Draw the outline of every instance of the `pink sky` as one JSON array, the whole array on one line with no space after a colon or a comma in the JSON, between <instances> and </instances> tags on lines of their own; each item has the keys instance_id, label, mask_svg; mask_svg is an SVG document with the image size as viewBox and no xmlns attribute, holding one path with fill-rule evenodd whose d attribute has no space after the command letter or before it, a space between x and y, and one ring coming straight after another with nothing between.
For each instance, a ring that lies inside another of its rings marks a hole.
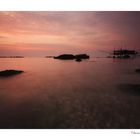
<instances>
[{"instance_id":1,"label":"pink sky","mask_svg":"<svg viewBox=\"0 0 140 140\"><path fill-rule=\"evenodd\" d=\"M94 54L99 53L105 51L110 51L115 48L120 48L122 43L125 48L131 49L135 49L139 50L140 42L139 35L140 37L140 12L0 12L0 55L15 55L36 56L55 55L65 53L85 53Z\"/></svg>"}]
</instances>

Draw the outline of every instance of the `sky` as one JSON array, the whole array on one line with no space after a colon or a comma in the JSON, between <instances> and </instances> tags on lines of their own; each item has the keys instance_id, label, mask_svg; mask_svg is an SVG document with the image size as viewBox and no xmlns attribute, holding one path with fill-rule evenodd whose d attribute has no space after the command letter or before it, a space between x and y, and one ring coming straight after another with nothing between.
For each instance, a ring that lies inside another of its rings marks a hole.
<instances>
[{"instance_id":1,"label":"sky","mask_svg":"<svg viewBox=\"0 0 140 140\"><path fill-rule=\"evenodd\" d=\"M73 11L69 12L63 11L59 12L45 11L33 11L17 12L0 11L0 55L16 55L33 56L37 56L56 55L66 53L71 53L75 54L80 53L86 53L95 55L100 54L104 52L109 52L115 49L125 48L126 49L133 49L140 50L140 12L132 12L128 11L124 12L114 12L112 11L108 12L90 11L76 12Z\"/></svg>"}]
</instances>

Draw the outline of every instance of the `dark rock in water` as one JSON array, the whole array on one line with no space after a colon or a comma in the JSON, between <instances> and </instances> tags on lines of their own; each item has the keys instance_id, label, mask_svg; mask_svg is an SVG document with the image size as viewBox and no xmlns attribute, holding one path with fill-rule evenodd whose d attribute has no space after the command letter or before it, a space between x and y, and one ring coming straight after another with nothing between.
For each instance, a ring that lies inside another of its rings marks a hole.
<instances>
[{"instance_id":1,"label":"dark rock in water","mask_svg":"<svg viewBox=\"0 0 140 140\"><path fill-rule=\"evenodd\" d=\"M140 73L140 69L136 69L135 72Z\"/></svg>"},{"instance_id":2,"label":"dark rock in water","mask_svg":"<svg viewBox=\"0 0 140 140\"><path fill-rule=\"evenodd\" d=\"M74 58L79 59L89 59L89 55L85 54L78 54L74 56L76 57Z\"/></svg>"},{"instance_id":3,"label":"dark rock in water","mask_svg":"<svg viewBox=\"0 0 140 140\"><path fill-rule=\"evenodd\" d=\"M75 55L71 54L64 54L54 57L54 59L58 59L67 60L71 60L76 59L76 61L81 61L81 59L89 59L89 55L85 54L79 54Z\"/></svg>"},{"instance_id":4,"label":"dark rock in water","mask_svg":"<svg viewBox=\"0 0 140 140\"><path fill-rule=\"evenodd\" d=\"M75 59L75 56L71 54L64 54L54 57L54 59L58 59L67 60L71 60Z\"/></svg>"},{"instance_id":5,"label":"dark rock in water","mask_svg":"<svg viewBox=\"0 0 140 140\"><path fill-rule=\"evenodd\" d=\"M5 71L0 71L0 76L5 76L3 77L10 76L22 73L24 71L18 70L3 70Z\"/></svg>"},{"instance_id":6,"label":"dark rock in water","mask_svg":"<svg viewBox=\"0 0 140 140\"><path fill-rule=\"evenodd\" d=\"M124 92L123 93L127 94L136 95L140 96L140 84L129 84L125 83L127 84L120 84L116 87L120 90Z\"/></svg>"},{"instance_id":7,"label":"dark rock in water","mask_svg":"<svg viewBox=\"0 0 140 140\"><path fill-rule=\"evenodd\" d=\"M83 61L79 58L78 57L75 61L79 62Z\"/></svg>"}]
</instances>

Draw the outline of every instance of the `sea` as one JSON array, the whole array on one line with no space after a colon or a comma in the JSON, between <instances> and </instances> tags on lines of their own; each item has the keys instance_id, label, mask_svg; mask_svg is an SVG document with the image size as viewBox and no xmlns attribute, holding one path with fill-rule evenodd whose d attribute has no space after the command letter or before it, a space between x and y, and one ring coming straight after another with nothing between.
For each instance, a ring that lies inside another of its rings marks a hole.
<instances>
[{"instance_id":1,"label":"sea","mask_svg":"<svg viewBox=\"0 0 140 140\"><path fill-rule=\"evenodd\" d=\"M27 57L23 58L0 58L0 70L12 69L19 70L23 70L24 72L20 74L8 77L0 77L0 128L15 129L81 129L139 129L140 127L140 74L135 72L136 69L140 68L140 58L126 59L100 58L95 58L93 57L88 60L84 60L80 62L77 62L73 60L59 60L51 58L31 57Z\"/></svg>"}]
</instances>

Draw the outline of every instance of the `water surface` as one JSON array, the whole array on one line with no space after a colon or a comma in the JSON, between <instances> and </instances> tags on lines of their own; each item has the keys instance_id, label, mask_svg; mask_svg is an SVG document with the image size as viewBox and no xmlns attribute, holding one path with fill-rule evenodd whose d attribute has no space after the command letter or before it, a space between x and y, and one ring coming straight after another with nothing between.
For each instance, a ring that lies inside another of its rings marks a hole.
<instances>
[{"instance_id":1,"label":"water surface","mask_svg":"<svg viewBox=\"0 0 140 140\"><path fill-rule=\"evenodd\" d=\"M72 60L59 60L48 58L0 58L0 70L11 69L17 69L25 71L24 73L18 75L5 78L0 77L0 128L140 128L140 113L139 109L140 103L140 74L135 73L135 69L140 67L140 59L127 59L95 58L80 62L76 62Z\"/></svg>"}]
</instances>

